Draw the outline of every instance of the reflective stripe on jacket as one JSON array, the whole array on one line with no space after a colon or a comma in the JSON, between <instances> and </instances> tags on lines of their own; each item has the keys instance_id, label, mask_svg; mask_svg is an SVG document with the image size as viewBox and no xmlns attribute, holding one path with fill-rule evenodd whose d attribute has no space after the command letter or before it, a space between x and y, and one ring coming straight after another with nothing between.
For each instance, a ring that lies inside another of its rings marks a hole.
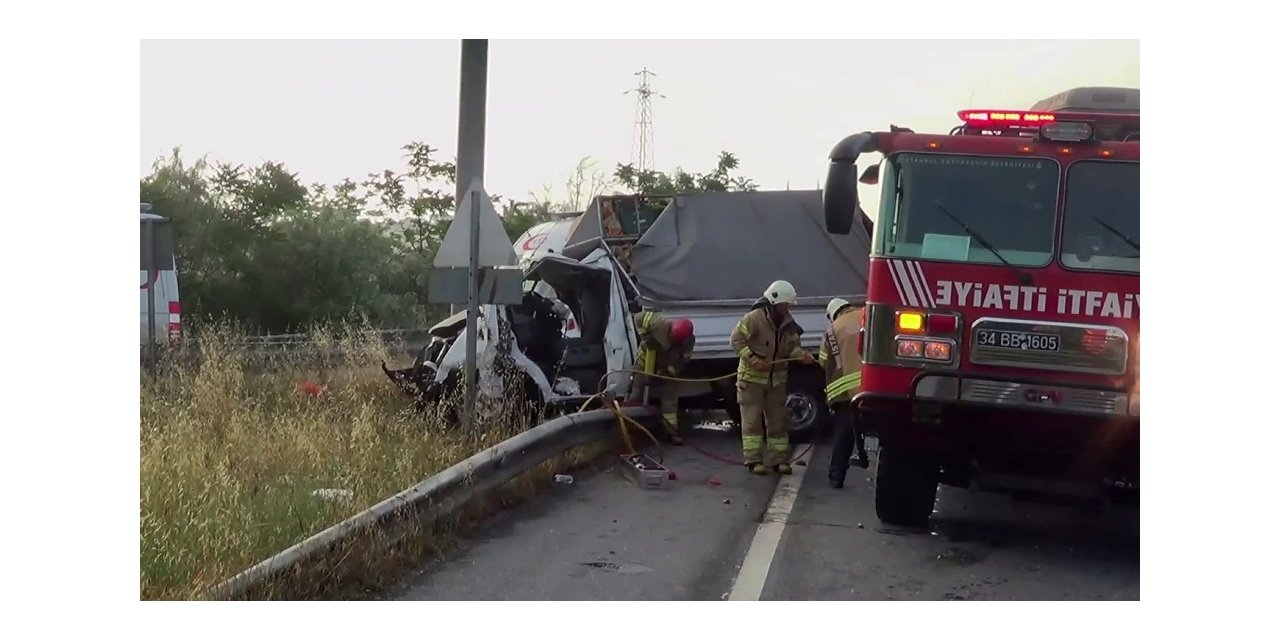
<instances>
[{"instance_id":1,"label":"reflective stripe on jacket","mask_svg":"<svg viewBox=\"0 0 1280 640\"><path fill-rule=\"evenodd\" d=\"M731 335L731 346L739 356L738 380L771 386L784 385L787 381L789 363L774 361L800 357L803 353L800 340L802 330L789 313L784 316L779 325L775 325L766 302L760 299L738 322ZM749 360L753 356L770 363L766 369L758 372L750 367Z\"/></svg>"},{"instance_id":2,"label":"reflective stripe on jacket","mask_svg":"<svg viewBox=\"0 0 1280 640\"><path fill-rule=\"evenodd\" d=\"M849 306L840 312L825 333L819 358L823 363L827 381L826 394L828 404L850 400L856 390L860 389L862 361L857 351L858 334L862 324L862 311Z\"/></svg>"}]
</instances>

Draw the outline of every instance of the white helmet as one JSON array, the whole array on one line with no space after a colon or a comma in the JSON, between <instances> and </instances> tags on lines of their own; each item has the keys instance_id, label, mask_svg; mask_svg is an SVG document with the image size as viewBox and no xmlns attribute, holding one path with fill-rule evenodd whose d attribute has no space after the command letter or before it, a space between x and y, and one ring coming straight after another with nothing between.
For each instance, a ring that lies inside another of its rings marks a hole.
<instances>
[{"instance_id":1,"label":"white helmet","mask_svg":"<svg viewBox=\"0 0 1280 640\"><path fill-rule=\"evenodd\" d=\"M828 304L826 310L826 315L828 320L833 322L838 312L845 307L851 304L847 300L840 298L833 298Z\"/></svg>"},{"instance_id":2,"label":"white helmet","mask_svg":"<svg viewBox=\"0 0 1280 640\"><path fill-rule=\"evenodd\" d=\"M764 298L771 304L793 304L796 299L796 292L793 286L787 281L779 280L772 283L764 292Z\"/></svg>"}]
</instances>

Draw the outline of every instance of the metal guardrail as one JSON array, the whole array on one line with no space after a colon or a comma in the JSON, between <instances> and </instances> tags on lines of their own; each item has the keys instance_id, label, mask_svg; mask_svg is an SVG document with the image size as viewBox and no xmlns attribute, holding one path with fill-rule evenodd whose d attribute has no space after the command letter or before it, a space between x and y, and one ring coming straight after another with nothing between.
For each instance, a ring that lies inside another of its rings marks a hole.
<instances>
[{"instance_id":1,"label":"metal guardrail","mask_svg":"<svg viewBox=\"0 0 1280 640\"><path fill-rule=\"evenodd\" d=\"M316 342L310 334L275 334L260 336L250 336L232 343L239 345L307 344ZM429 329L425 328L417 329L403 329L381 330L362 332L363 335L375 335L387 342L417 340L429 340Z\"/></svg>"},{"instance_id":2,"label":"metal guardrail","mask_svg":"<svg viewBox=\"0 0 1280 640\"><path fill-rule=\"evenodd\" d=\"M254 336L219 342L220 346L241 353L252 361L267 365L276 358L291 360L299 358L340 358L352 352L340 336L331 341L320 341L307 334L278 334L263 336ZM428 329L398 329L367 332L361 335L375 335L394 355L414 358L420 349L432 340ZM198 335L185 338L179 348L167 351L161 360L191 364L200 361L202 350L201 340ZM144 345L142 353L145 370L147 353Z\"/></svg>"},{"instance_id":3,"label":"metal guardrail","mask_svg":"<svg viewBox=\"0 0 1280 640\"><path fill-rule=\"evenodd\" d=\"M248 338L228 344L232 347L242 349L247 353L260 357L275 355L290 356L319 356L340 357L349 353L348 346L340 339L329 341L318 341L305 334L286 334ZM420 348L430 342L431 338L427 329L393 330L373 332L392 352L403 353L411 357L415 355Z\"/></svg>"},{"instance_id":4,"label":"metal guardrail","mask_svg":"<svg viewBox=\"0 0 1280 640\"><path fill-rule=\"evenodd\" d=\"M611 409L599 409L555 418L474 455L410 488L406 489L240 573L207 592L203 599L242 599L289 571L296 571L301 566L322 563L345 543L366 536L381 536L385 539L399 540L415 531L429 531L434 525L471 501L543 463L573 448L604 439L617 432L617 417ZM654 414L646 407L626 407L623 412L630 417L645 422L653 422Z\"/></svg>"},{"instance_id":5,"label":"metal guardrail","mask_svg":"<svg viewBox=\"0 0 1280 640\"><path fill-rule=\"evenodd\" d=\"M279 334L275 335L249 337L239 340L228 342L228 346L255 353L285 353L319 351L324 347L334 353L341 353L347 350L340 337L330 341L320 341L307 334ZM375 336L386 345L393 348L406 348L425 345L431 340L428 329L412 329L410 330L387 330L363 333L362 337ZM199 342L198 338L192 341L192 345L198 348Z\"/></svg>"}]
</instances>

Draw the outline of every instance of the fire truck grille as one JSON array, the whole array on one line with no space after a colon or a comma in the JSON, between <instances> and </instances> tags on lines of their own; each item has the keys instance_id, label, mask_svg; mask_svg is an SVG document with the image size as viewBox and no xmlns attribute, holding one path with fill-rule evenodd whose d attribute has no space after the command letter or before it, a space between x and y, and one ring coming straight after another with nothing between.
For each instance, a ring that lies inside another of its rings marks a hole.
<instances>
[{"instance_id":1,"label":"fire truck grille","mask_svg":"<svg viewBox=\"0 0 1280 640\"><path fill-rule=\"evenodd\" d=\"M963 401L990 404L1043 408L1079 413L1126 416L1128 396L1122 392L1074 389L1064 387L1046 386L1024 383L983 380L965 380L962 385L960 396Z\"/></svg>"},{"instance_id":2,"label":"fire truck grille","mask_svg":"<svg viewBox=\"0 0 1280 640\"><path fill-rule=\"evenodd\" d=\"M1128 336L1119 328L1106 326L984 318L976 321L970 332L970 360L978 364L1113 375L1120 375L1126 372L1129 347Z\"/></svg>"}]
</instances>

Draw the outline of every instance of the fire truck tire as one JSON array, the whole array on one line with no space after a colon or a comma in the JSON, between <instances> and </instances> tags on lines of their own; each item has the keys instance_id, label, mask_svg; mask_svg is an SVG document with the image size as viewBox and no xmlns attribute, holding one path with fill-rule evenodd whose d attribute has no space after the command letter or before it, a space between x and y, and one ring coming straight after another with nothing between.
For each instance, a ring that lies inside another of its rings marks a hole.
<instances>
[{"instance_id":1,"label":"fire truck tire","mask_svg":"<svg viewBox=\"0 0 1280 640\"><path fill-rule=\"evenodd\" d=\"M932 513L936 498L939 474L936 458L926 453L892 446L886 446L882 443L879 449L875 488L876 514L881 521L893 525L918 527L926 525Z\"/></svg>"}]
</instances>

